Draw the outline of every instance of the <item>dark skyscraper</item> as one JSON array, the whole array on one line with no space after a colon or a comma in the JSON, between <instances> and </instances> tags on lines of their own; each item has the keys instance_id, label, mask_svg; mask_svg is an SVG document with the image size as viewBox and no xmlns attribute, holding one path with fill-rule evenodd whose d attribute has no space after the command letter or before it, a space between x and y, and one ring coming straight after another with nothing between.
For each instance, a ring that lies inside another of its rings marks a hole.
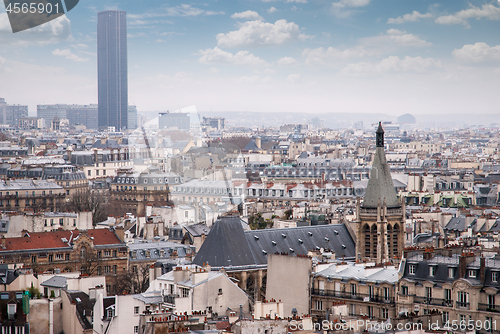
<instances>
[{"instance_id":1,"label":"dark skyscraper","mask_svg":"<svg viewBox=\"0 0 500 334\"><path fill-rule=\"evenodd\" d=\"M98 56L98 124L101 129L110 126L114 126L117 131L127 127L128 111L127 50L126 11L109 10L98 13L97 35Z\"/></svg>"}]
</instances>

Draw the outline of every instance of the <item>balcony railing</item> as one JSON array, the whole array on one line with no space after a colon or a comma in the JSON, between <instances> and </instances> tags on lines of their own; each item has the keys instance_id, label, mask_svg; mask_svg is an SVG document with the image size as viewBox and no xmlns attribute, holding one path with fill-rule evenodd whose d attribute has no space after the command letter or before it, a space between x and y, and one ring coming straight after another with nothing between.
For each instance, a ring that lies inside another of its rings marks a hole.
<instances>
[{"instance_id":1,"label":"balcony railing","mask_svg":"<svg viewBox=\"0 0 500 334\"><path fill-rule=\"evenodd\" d=\"M456 307L462 309L470 309L470 303L466 302L461 302L457 301L456 303Z\"/></svg>"},{"instance_id":2,"label":"balcony railing","mask_svg":"<svg viewBox=\"0 0 500 334\"><path fill-rule=\"evenodd\" d=\"M481 311L496 312L500 312L500 305L489 304L485 304L479 303L478 306L478 310Z\"/></svg>"},{"instance_id":3,"label":"balcony railing","mask_svg":"<svg viewBox=\"0 0 500 334\"><path fill-rule=\"evenodd\" d=\"M374 295L355 293L330 290L312 289L311 291L311 295L316 296L322 296L339 298L346 299L357 300L369 302L386 303L393 304L395 301L394 297L389 297Z\"/></svg>"},{"instance_id":4,"label":"balcony railing","mask_svg":"<svg viewBox=\"0 0 500 334\"><path fill-rule=\"evenodd\" d=\"M442 299L430 297L415 296L413 297L414 303L441 306L449 307L453 307L453 302L452 300Z\"/></svg>"}]
</instances>

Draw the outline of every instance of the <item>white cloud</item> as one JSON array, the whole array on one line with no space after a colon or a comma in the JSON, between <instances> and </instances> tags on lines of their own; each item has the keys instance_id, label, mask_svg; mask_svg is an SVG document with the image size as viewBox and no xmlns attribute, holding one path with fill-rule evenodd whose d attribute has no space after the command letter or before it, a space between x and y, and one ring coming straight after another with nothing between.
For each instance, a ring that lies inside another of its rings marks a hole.
<instances>
[{"instance_id":1,"label":"white cloud","mask_svg":"<svg viewBox=\"0 0 500 334\"><path fill-rule=\"evenodd\" d=\"M343 74L364 75L369 74L378 74L390 72L407 72L424 73L441 67L441 63L431 58L413 57L408 56L401 60L398 56L391 56L385 59L384 59L377 63L362 62L354 64L350 64L340 71Z\"/></svg>"},{"instance_id":2,"label":"white cloud","mask_svg":"<svg viewBox=\"0 0 500 334\"><path fill-rule=\"evenodd\" d=\"M420 47L431 46L432 43L427 42L412 34L405 33L407 32L396 29L389 29L386 36L382 36L385 38L386 37L393 43L398 45L407 46Z\"/></svg>"},{"instance_id":3,"label":"white cloud","mask_svg":"<svg viewBox=\"0 0 500 334\"><path fill-rule=\"evenodd\" d=\"M222 15L225 13L221 11L207 11L203 9L195 7L191 5L187 4L183 4L172 7L161 7L154 11L149 12L142 14L127 14L127 18L132 19L142 19L156 17L174 16L187 17L191 17L203 15Z\"/></svg>"},{"instance_id":4,"label":"white cloud","mask_svg":"<svg viewBox=\"0 0 500 334\"><path fill-rule=\"evenodd\" d=\"M60 56L64 57L69 60L72 60L76 62L85 62L91 60L88 58L83 58L73 53L72 53L70 49L54 49L56 50L52 51L52 54L56 56Z\"/></svg>"},{"instance_id":5,"label":"white cloud","mask_svg":"<svg viewBox=\"0 0 500 334\"><path fill-rule=\"evenodd\" d=\"M479 42L474 44L465 45L460 49L455 49L452 53L453 57L463 61L477 63L485 61L492 61L490 60L499 61L500 59L500 45L495 46L491 47L485 43Z\"/></svg>"},{"instance_id":6,"label":"white cloud","mask_svg":"<svg viewBox=\"0 0 500 334\"><path fill-rule=\"evenodd\" d=\"M407 22L415 22L421 20L419 19L429 18L433 17L432 13L430 13L422 14L417 11L414 11L410 14L406 14L402 16L400 16L396 18L389 18L387 23L390 24L401 24Z\"/></svg>"},{"instance_id":7,"label":"white cloud","mask_svg":"<svg viewBox=\"0 0 500 334\"><path fill-rule=\"evenodd\" d=\"M277 64L281 66L291 65L297 63L297 60L291 57L283 57L277 61Z\"/></svg>"},{"instance_id":8,"label":"white cloud","mask_svg":"<svg viewBox=\"0 0 500 334\"><path fill-rule=\"evenodd\" d=\"M301 77L300 74L290 74L289 76L288 74L287 80L288 82L293 84L297 82L300 78Z\"/></svg>"},{"instance_id":9,"label":"white cloud","mask_svg":"<svg viewBox=\"0 0 500 334\"><path fill-rule=\"evenodd\" d=\"M311 37L301 33L299 26L293 22L288 22L283 19L276 21L274 24L260 21L248 21L240 24L240 28L237 30L226 33L227 34L222 33L217 35L218 46L223 47L255 46L276 45L283 44L290 41L299 40L304 40Z\"/></svg>"},{"instance_id":10,"label":"white cloud","mask_svg":"<svg viewBox=\"0 0 500 334\"><path fill-rule=\"evenodd\" d=\"M305 58L306 65L319 66L329 66L338 67L340 61L344 61L352 59L369 57L374 56L378 56L392 52L403 47L425 47L433 45L412 34L396 29L389 29L384 34L377 36L361 38L358 45L353 47L343 49L330 47L326 48L321 47L314 49L305 48L301 55Z\"/></svg>"},{"instance_id":11,"label":"white cloud","mask_svg":"<svg viewBox=\"0 0 500 334\"><path fill-rule=\"evenodd\" d=\"M478 19L500 20L500 7L496 6L492 4L484 4L481 8L471 5L471 8L466 9L458 12L452 15L441 16L435 19L435 22L439 24L461 24L467 27L471 27L470 26L467 20L470 19Z\"/></svg>"},{"instance_id":12,"label":"white cloud","mask_svg":"<svg viewBox=\"0 0 500 334\"><path fill-rule=\"evenodd\" d=\"M198 53L201 56L198 61L203 64L220 63L225 63L238 65L261 66L266 66L269 64L262 59L252 54L248 51L240 51L235 54L222 50L218 47L212 48L214 49L199 50Z\"/></svg>"},{"instance_id":13,"label":"white cloud","mask_svg":"<svg viewBox=\"0 0 500 334\"><path fill-rule=\"evenodd\" d=\"M216 67L212 67L208 70L208 74L209 73L213 74L218 73L220 72L218 68Z\"/></svg>"},{"instance_id":14,"label":"white cloud","mask_svg":"<svg viewBox=\"0 0 500 334\"><path fill-rule=\"evenodd\" d=\"M7 14L8 13L0 13L0 45L45 45L59 43L59 42L72 40L71 31L71 24L67 17L63 15L53 20L46 23L14 34L11 29Z\"/></svg>"},{"instance_id":15,"label":"white cloud","mask_svg":"<svg viewBox=\"0 0 500 334\"><path fill-rule=\"evenodd\" d=\"M352 7L362 7L367 6L370 2L370 0L341 0L337 2L332 3L333 7L339 8Z\"/></svg>"},{"instance_id":16,"label":"white cloud","mask_svg":"<svg viewBox=\"0 0 500 334\"><path fill-rule=\"evenodd\" d=\"M427 47L432 45L432 43L426 41L413 34L397 29L390 29L381 35L362 38L360 39L359 43L368 50L370 50L374 53L385 54L393 52L397 49L403 47Z\"/></svg>"},{"instance_id":17,"label":"white cloud","mask_svg":"<svg viewBox=\"0 0 500 334\"><path fill-rule=\"evenodd\" d=\"M307 48L303 51L302 55L306 58L305 61L306 65L314 65L318 66L335 64L336 60L344 60L374 55L373 51L366 50L364 47L360 46L358 47L343 49L339 49L331 47L326 48L320 47L315 49L311 49Z\"/></svg>"},{"instance_id":18,"label":"white cloud","mask_svg":"<svg viewBox=\"0 0 500 334\"><path fill-rule=\"evenodd\" d=\"M277 11L278 10L274 7L272 7L268 9L268 13L271 14Z\"/></svg>"},{"instance_id":19,"label":"white cloud","mask_svg":"<svg viewBox=\"0 0 500 334\"><path fill-rule=\"evenodd\" d=\"M235 14L231 15L231 18L236 19L251 20L255 20L262 21L263 19L257 12L249 10L246 11L237 13L233 13Z\"/></svg>"}]
</instances>

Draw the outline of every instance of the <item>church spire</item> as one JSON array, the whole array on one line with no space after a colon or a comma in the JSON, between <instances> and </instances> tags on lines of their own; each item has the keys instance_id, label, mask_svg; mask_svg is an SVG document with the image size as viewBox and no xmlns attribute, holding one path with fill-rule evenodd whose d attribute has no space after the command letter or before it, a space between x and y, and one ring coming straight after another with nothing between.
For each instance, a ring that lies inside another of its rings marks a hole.
<instances>
[{"instance_id":1,"label":"church spire","mask_svg":"<svg viewBox=\"0 0 500 334\"><path fill-rule=\"evenodd\" d=\"M379 122L379 124L378 128L376 132L376 147L384 147L384 131L382 127L381 122Z\"/></svg>"},{"instance_id":2,"label":"church spire","mask_svg":"<svg viewBox=\"0 0 500 334\"><path fill-rule=\"evenodd\" d=\"M379 204L385 201L388 208L400 207L400 205L394 186L390 171L390 168L386 160L384 148L384 131L380 121L376 134L376 150L372 160L372 166L368 183L365 191L365 195L362 207L367 208L377 208Z\"/></svg>"}]
</instances>

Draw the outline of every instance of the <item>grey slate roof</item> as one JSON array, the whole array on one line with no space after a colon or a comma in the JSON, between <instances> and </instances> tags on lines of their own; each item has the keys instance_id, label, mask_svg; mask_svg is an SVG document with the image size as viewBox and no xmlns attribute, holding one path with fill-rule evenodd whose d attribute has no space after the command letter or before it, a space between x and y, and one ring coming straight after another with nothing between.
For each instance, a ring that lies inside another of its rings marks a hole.
<instances>
[{"instance_id":1,"label":"grey slate roof","mask_svg":"<svg viewBox=\"0 0 500 334\"><path fill-rule=\"evenodd\" d=\"M222 217L214 223L210 232L192 263L202 265L206 263L214 267L222 267L235 266L252 265L257 264L255 259L253 258L251 249L246 239L239 217Z\"/></svg>"},{"instance_id":2,"label":"grey slate roof","mask_svg":"<svg viewBox=\"0 0 500 334\"><path fill-rule=\"evenodd\" d=\"M255 139L252 139L245 147L244 149L250 151L255 150L259 150L259 149L256 144Z\"/></svg>"},{"instance_id":3,"label":"grey slate roof","mask_svg":"<svg viewBox=\"0 0 500 334\"><path fill-rule=\"evenodd\" d=\"M393 181L390 173L390 169L386 161L385 152L383 147L377 147L373 160L372 167L362 206L366 208L377 208L379 200L382 205L384 200L384 198L388 208L400 206L396 193Z\"/></svg>"},{"instance_id":4,"label":"grey slate roof","mask_svg":"<svg viewBox=\"0 0 500 334\"><path fill-rule=\"evenodd\" d=\"M129 249L129 261L133 262L142 261L146 260L149 261L157 259L168 259L173 251L177 251L177 257L182 258L186 256L187 252L191 252L194 253L194 247L192 246L169 241L159 241L157 242L138 242L132 243L127 245ZM134 258L133 252L136 256Z\"/></svg>"},{"instance_id":5,"label":"grey slate roof","mask_svg":"<svg viewBox=\"0 0 500 334\"><path fill-rule=\"evenodd\" d=\"M430 281L440 283L451 283L460 278L458 269L459 263L459 255L454 254L450 257L440 255L436 255L427 260L423 260L423 257L420 253L415 255L410 255L403 265L404 267L403 278L409 279L415 281ZM494 287L500 290L500 282L492 282L492 272L500 272L500 260L493 258L485 258L485 275L484 286ZM466 269L466 276L461 279L465 280L472 285L481 285L479 278L480 258L476 257L472 262L467 264ZM409 275L409 265L415 265L415 275ZM436 268L434 276L430 276L430 266L435 266ZM449 277L449 267L455 268L454 273L454 277ZM475 270L476 277L469 277L469 270Z\"/></svg>"},{"instance_id":6,"label":"grey slate roof","mask_svg":"<svg viewBox=\"0 0 500 334\"><path fill-rule=\"evenodd\" d=\"M352 263L347 266L340 266L332 265L316 274L315 275L329 278L346 279L354 279L359 281L380 283L384 282L394 284L398 281L398 271L394 268L378 267L380 268L368 268L363 265L359 265Z\"/></svg>"},{"instance_id":7,"label":"grey slate roof","mask_svg":"<svg viewBox=\"0 0 500 334\"><path fill-rule=\"evenodd\" d=\"M11 284L14 280L15 281L19 274L17 271L17 270L12 269L8 269L6 265L2 268L0 268L0 284L7 285Z\"/></svg>"},{"instance_id":8,"label":"grey slate roof","mask_svg":"<svg viewBox=\"0 0 500 334\"><path fill-rule=\"evenodd\" d=\"M465 217L463 216L459 216L461 217L454 217L450 219L450 220L445 227L444 230L459 231L464 231L468 228L467 227L465 224Z\"/></svg>"},{"instance_id":9,"label":"grey slate roof","mask_svg":"<svg viewBox=\"0 0 500 334\"><path fill-rule=\"evenodd\" d=\"M161 294L161 291L152 291L150 292L138 294L133 295L133 298L137 299L148 305L157 305L163 302L163 298Z\"/></svg>"},{"instance_id":10,"label":"grey slate roof","mask_svg":"<svg viewBox=\"0 0 500 334\"><path fill-rule=\"evenodd\" d=\"M382 205L385 199L388 208L400 206L390 172L390 168L387 163L383 143L383 131L380 123L377 132L377 138L381 136L382 143L380 147L378 141L373 160L368 183L365 193L364 201L362 206L366 208L377 208L379 200Z\"/></svg>"},{"instance_id":11,"label":"grey slate roof","mask_svg":"<svg viewBox=\"0 0 500 334\"><path fill-rule=\"evenodd\" d=\"M79 291L66 291L66 292L71 303L76 304L76 309L77 317L81 325L84 330L92 329L93 325L92 324L87 317L90 317L93 311L93 306L94 308L95 301L91 301L86 293Z\"/></svg>"},{"instance_id":12,"label":"grey slate roof","mask_svg":"<svg viewBox=\"0 0 500 334\"><path fill-rule=\"evenodd\" d=\"M204 223L197 223L199 224L183 225L183 226L186 231L191 235L195 237L198 237L202 235L203 234L208 235L208 234L210 231L210 227L209 227Z\"/></svg>"},{"instance_id":13,"label":"grey slate roof","mask_svg":"<svg viewBox=\"0 0 500 334\"><path fill-rule=\"evenodd\" d=\"M59 288L67 288L67 278L62 276L54 276L40 284L43 286Z\"/></svg>"},{"instance_id":14,"label":"grey slate roof","mask_svg":"<svg viewBox=\"0 0 500 334\"><path fill-rule=\"evenodd\" d=\"M239 217L222 217L216 221L194 260L193 264L202 265L206 262L213 267L248 266L267 266L267 254L286 253L293 256L300 255L307 255L309 250L329 249L336 253L336 258L355 259L355 244L345 225L340 224L330 225L311 226L282 229L270 229L243 231Z\"/></svg>"}]
</instances>

